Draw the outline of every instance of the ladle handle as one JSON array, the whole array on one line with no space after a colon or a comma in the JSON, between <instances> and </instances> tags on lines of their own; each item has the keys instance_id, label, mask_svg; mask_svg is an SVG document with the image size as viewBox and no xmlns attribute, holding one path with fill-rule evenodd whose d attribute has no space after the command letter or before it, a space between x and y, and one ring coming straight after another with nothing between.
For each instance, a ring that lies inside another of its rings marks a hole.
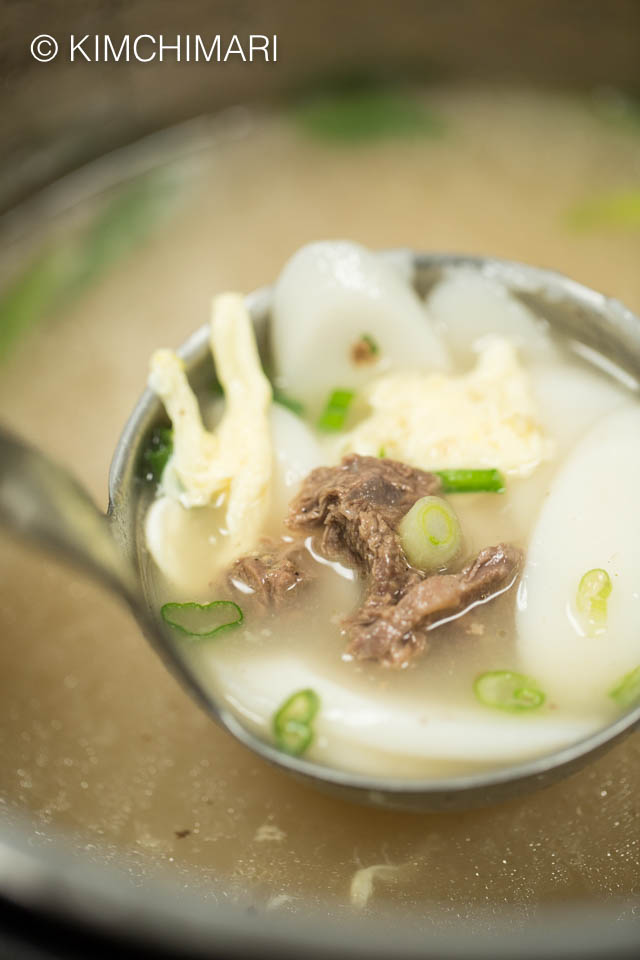
<instances>
[{"instance_id":1,"label":"ladle handle","mask_svg":"<svg viewBox=\"0 0 640 960\"><path fill-rule=\"evenodd\" d=\"M106 516L98 509L82 486L63 468L4 429L0 427L0 522L21 537L63 555L74 564L121 594L133 607L137 606L139 595L136 575L114 540Z\"/></svg>"}]
</instances>

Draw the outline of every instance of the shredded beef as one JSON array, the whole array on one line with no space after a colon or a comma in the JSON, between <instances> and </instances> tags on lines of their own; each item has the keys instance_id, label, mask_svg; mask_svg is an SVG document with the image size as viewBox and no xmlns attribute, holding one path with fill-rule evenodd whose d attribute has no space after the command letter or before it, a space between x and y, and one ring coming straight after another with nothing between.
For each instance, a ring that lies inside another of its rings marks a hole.
<instances>
[{"instance_id":1,"label":"shredded beef","mask_svg":"<svg viewBox=\"0 0 640 960\"><path fill-rule=\"evenodd\" d=\"M340 465L333 467L318 467L305 477L301 491L290 504L288 523L293 529L312 528L324 524L354 522L363 511L374 509L391 526L395 525L419 498L439 492L441 482L436 475L394 460L351 454L344 457Z\"/></svg>"},{"instance_id":2,"label":"shredded beef","mask_svg":"<svg viewBox=\"0 0 640 960\"><path fill-rule=\"evenodd\" d=\"M441 483L435 475L392 460L352 454L344 458L338 467L318 467L306 477L301 491L291 504L287 524L293 530L299 532L322 530L318 549L323 555L333 559L346 559L365 569L369 576L368 593L382 603L389 603L400 598L410 583L419 578L419 574L409 566L394 527L419 498L438 492Z\"/></svg>"},{"instance_id":3,"label":"shredded beef","mask_svg":"<svg viewBox=\"0 0 640 960\"><path fill-rule=\"evenodd\" d=\"M371 659L387 665L401 665L426 649L428 628L506 589L515 580L522 561L521 551L505 543L483 549L474 560L457 573L425 575L408 564L395 527L417 500L441 490L438 476L393 460L351 454L344 458L339 466L315 468L304 480L301 491L290 504L287 526L296 534L318 536L317 550L328 559L338 559L357 565L366 576L367 586L362 606L344 622L348 640L347 652L357 659ZM304 560L305 550L300 541L276 545L257 555L241 558L234 563L229 575L230 584L251 594L265 607L279 607L311 576Z\"/></svg>"},{"instance_id":4,"label":"shredded beef","mask_svg":"<svg viewBox=\"0 0 640 960\"><path fill-rule=\"evenodd\" d=\"M229 571L228 578L231 585L242 592L249 594L265 608L279 608L299 586L309 579L309 574L304 565L303 558L304 551L299 544L281 543L264 550L262 553L243 557L236 560Z\"/></svg>"},{"instance_id":5,"label":"shredded beef","mask_svg":"<svg viewBox=\"0 0 640 960\"><path fill-rule=\"evenodd\" d=\"M349 641L347 652L359 659L372 659L390 665L401 665L424 651L427 644L427 631L430 625L461 613L476 603L486 599L509 587L517 576L522 560L522 553L518 548L505 544L499 544L482 550L474 560L458 573L432 575L414 582L397 603L382 605L368 601L346 622Z\"/></svg>"}]
</instances>

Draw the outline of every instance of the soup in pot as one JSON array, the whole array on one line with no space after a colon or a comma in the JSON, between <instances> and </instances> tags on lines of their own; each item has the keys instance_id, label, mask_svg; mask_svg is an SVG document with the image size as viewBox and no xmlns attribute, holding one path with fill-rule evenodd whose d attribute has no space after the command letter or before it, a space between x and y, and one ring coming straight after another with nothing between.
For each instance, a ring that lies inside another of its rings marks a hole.
<instances>
[{"instance_id":1,"label":"soup in pot","mask_svg":"<svg viewBox=\"0 0 640 960\"><path fill-rule=\"evenodd\" d=\"M609 103L502 89L444 88L415 93L417 108L440 121L418 134L347 142L330 138L311 115L234 113L185 137L184 149L158 157L157 168L137 179L94 195L65 196L38 212L37 235L27 216L4 250L2 409L8 423L73 469L103 503L110 455L145 378L149 355L157 345L177 345L207 317L212 294L270 284L299 246L328 237L346 236L373 249L459 250L553 267L640 310L639 234L633 215L639 145L633 126L613 118ZM9 823L20 812L32 823L34 843L46 844L58 828L71 837L82 858L123 862L137 884L162 871L206 897L248 900L260 909L305 910L311 904L373 909L383 902L410 908L420 923L432 924L436 903L453 922L470 917L485 925L509 906L516 921L549 902L623 900L621 914L638 908L638 735L634 735L567 781L543 792L479 812L418 817L354 807L299 785L250 754L200 712L149 649L126 612L81 577L8 542L2 542L2 802ZM607 624L613 625L619 586L608 555L584 556L552 595L527 564L548 549L543 572L548 579L557 560L574 559L572 543L552 549L566 521L564 498L587 490L571 473L572 457L587 457L601 417L616 417L636 403L632 389L552 337L548 339L562 373L555 382L549 366L545 391L536 393L536 355L515 344L516 359L529 377L540 440L539 462L529 477L516 477L507 462L481 465L502 472L506 492L442 494L457 518L464 543L454 575L486 547L505 542L524 551L519 581L481 610L428 632L425 650L404 670L342 655L349 652L340 621L357 609L369 575L358 568L355 581L308 555L318 574L308 593L319 605L324 589L333 591L336 622L317 651L307 636L310 662L343 678L363 698L382 683L414 695L416 684L448 676L458 702L488 725L555 725L550 706L580 714L582 694L600 722L619 707L609 694L632 668L626 661L594 687L588 661L569 663L534 639L547 639L532 613L541 589L569 627L561 597L576 605L580 580L592 570L608 571ZM363 411L351 406L343 430L316 439L326 445L350 436L350 448L302 465L299 483L317 466L337 467L346 455L407 464L399 432L381 439L385 457L370 446L364 428L376 415L372 404ZM238 598L246 623L192 649L207 660L219 649L288 655L300 634L292 627L274 636L271 611L257 624ZM479 702L472 688L477 676L496 670L523 673L546 698L540 708L514 715ZM402 369L363 364L362 383L350 385L318 363L318 395L306 401L313 438L331 392L344 388L358 392ZM388 770L400 756L404 775L417 767L398 750L338 756L316 712L313 745L320 761ZM452 381L472 375L483 352L469 352L463 325L444 374ZM501 618L525 616L515 601L525 577L530 600L531 644L523 621L517 660ZM158 577L159 603L232 599L235 595L169 589ZM258 720L271 737L273 712L302 687L297 680L278 691ZM426 473L481 466L466 461L411 464ZM567 377L590 385L579 402L562 393ZM413 372L423 382L437 372L420 354ZM276 537L298 487L277 508ZM420 772L442 770L442 758L422 758ZM460 676L452 674L459 649L468 660ZM557 460L540 455L548 439L556 443ZM546 391L556 391L558 410L543 407ZM381 335L365 324L357 331L382 345ZM212 391L208 427L214 429L218 399ZM458 311L461 325L478 321L476 311ZM586 592L597 599L603 588L596 577ZM280 388L300 403L293 381ZM112 179L127 177L127 155ZM299 416L276 403L274 416ZM597 634L584 640L597 651Z\"/></svg>"}]
</instances>

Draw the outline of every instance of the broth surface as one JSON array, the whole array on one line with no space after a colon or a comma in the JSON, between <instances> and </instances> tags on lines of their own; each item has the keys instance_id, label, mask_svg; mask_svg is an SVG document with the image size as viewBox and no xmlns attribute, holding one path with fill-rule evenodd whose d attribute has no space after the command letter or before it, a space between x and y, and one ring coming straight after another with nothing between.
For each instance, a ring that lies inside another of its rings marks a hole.
<instances>
[{"instance_id":1,"label":"broth surface","mask_svg":"<svg viewBox=\"0 0 640 960\"><path fill-rule=\"evenodd\" d=\"M565 782L536 795L470 814L413 816L360 808L315 793L265 765L213 725L166 672L126 612L82 578L5 540L1 545L2 802L8 811L25 811L42 843L56 826L69 832L85 857L126 861L136 882L163 870L213 897L247 898L261 908L296 909L305 903L348 903L354 871L377 864L404 865L400 872L375 879L369 907L383 900L410 907L429 924L434 900L442 903L452 922L486 908L485 920L511 906L516 917L533 914L540 903L627 897L638 906L640 891L640 735L636 734ZM640 310L640 232L606 223L577 231L568 222L572 205L637 184L640 142L631 132L604 124L584 102L524 92L452 88L429 92L428 100L448 121L443 137L340 146L308 140L283 116L264 118L236 114L225 134L205 135L170 166L177 186L169 215L144 240L47 323L18 342L1 371L0 398L5 421L76 471L101 504L105 502L108 463L123 424L142 388L150 350L161 343L177 346L207 315L211 292L232 288L250 290L273 279L286 258L305 241L343 234L369 245L489 253L557 269ZM90 201L52 219L47 231L62 237L93 210ZM17 240L5 259L15 263L21 248Z\"/></svg>"},{"instance_id":2,"label":"broth surface","mask_svg":"<svg viewBox=\"0 0 640 960\"><path fill-rule=\"evenodd\" d=\"M314 690L321 703L305 757L323 765L379 777L448 777L523 762L567 746L611 722L622 710L608 695L612 678L602 676L602 665L586 672L586 679L573 679L571 665L559 673L547 664L544 677L555 674L552 693L541 683L542 703L529 712L488 708L474 693L474 680L487 671L519 670L529 673L516 624L516 610L524 605L527 585L523 570L493 595L441 619L427 635L426 649L398 669L350 655L343 621L364 602L367 576L350 560L331 562L321 555L320 535L308 530L301 536L286 528L282 492L273 480L275 504L257 533L248 523L250 541L240 553L259 554L282 539L307 547L301 564L311 578L273 610L267 608L227 581L230 570L224 548L225 509L220 506L178 510L178 537L167 534L166 545L158 551L161 516L150 511L168 506L164 480L145 522L147 548L141 552L153 608L177 601L235 601L244 613L244 621L235 629L204 639L168 631L177 652L214 700L230 709L245 726L265 741L274 743L273 718L281 704L297 690ZM541 356L532 356L522 347L518 375L542 401L534 414L542 459L526 476L508 475L504 493L448 494L446 498L461 522L462 552L446 570L457 571L490 544L511 544L527 553L543 502L553 496L558 476L594 423L616 409L637 410L637 389L631 389L575 354L568 340L543 328L539 331ZM350 436L349 425L334 435L315 430L315 419L306 412L298 422L318 446L318 463L334 465ZM592 640L596 649L606 647L616 681L614 646L627 631L635 638L635 620L626 589L617 583L614 596L626 611L618 628ZM211 401L207 386L199 398L205 421L213 431L222 414L223 401ZM573 627L567 619L552 632L557 645L565 645ZM276 456L285 456L291 448L276 428L271 439ZM589 417L575 415L576 391L593 404ZM546 537L562 555L566 533L559 529ZM562 603L573 607L578 579ZM601 545L590 553L610 562ZM165 569L169 552L177 580ZM630 666L632 670L640 654L635 642ZM392 365L388 370L402 382L402 370ZM498 404L495 382L486 394ZM504 447L492 446L494 456L505 457ZM301 487L296 482L287 489L292 498ZM415 358L418 371L430 358ZM555 378L556 389L549 395L549 377ZM456 365L450 375L454 378L465 370ZM499 349L514 341L506 333ZM385 439L374 431L374 447ZM584 649L588 645L583 635L577 644ZM561 380L569 385L564 391L556 388ZM571 646L564 660L574 659Z\"/></svg>"}]
</instances>

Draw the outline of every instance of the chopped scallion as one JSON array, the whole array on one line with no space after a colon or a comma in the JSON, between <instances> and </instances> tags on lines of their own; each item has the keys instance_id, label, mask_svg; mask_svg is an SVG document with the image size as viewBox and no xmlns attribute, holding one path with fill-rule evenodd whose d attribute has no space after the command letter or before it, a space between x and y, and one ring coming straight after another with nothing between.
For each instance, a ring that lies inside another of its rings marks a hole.
<instances>
[{"instance_id":1,"label":"chopped scallion","mask_svg":"<svg viewBox=\"0 0 640 960\"><path fill-rule=\"evenodd\" d=\"M366 333L361 336L361 340L367 345L370 351L373 356L377 356L381 350L377 341L369 334Z\"/></svg>"},{"instance_id":2,"label":"chopped scallion","mask_svg":"<svg viewBox=\"0 0 640 960\"><path fill-rule=\"evenodd\" d=\"M417 501L401 521L398 527L401 543L409 563L421 570L428 572L444 568L460 551L462 540L461 530L456 514L448 503L440 497L426 496Z\"/></svg>"},{"instance_id":3,"label":"chopped scallion","mask_svg":"<svg viewBox=\"0 0 640 960\"><path fill-rule=\"evenodd\" d=\"M157 427L151 433L149 439L142 453L140 471L142 478L150 482L159 482L167 462L173 452L173 430L169 427Z\"/></svg>"},{"instance_id":4,"label":"chopped scallion","mask_svg":"<svg viewBox=\"0 0 640 960\"><path fill-rule=\"evenodd\" d=\"M295 693L287 699L275 714L273 720L273 730L276 743L279 749L296 756L301 755L311 744L313 737L312 722L320 707L320 701L318 695L311 689L305 689Z\"/></svg>"},{"instance_id":5,"label":"chopped scallion","mask_svg":"<svg viewBox=\"0 0 640 960\"><path fill-rule=\"evenodd\" d=\"M516 672L505 670L496 670L481 674L475 680L473 686L474 692L478 700L486 706L511 712L517 712L539 708L546 700L545 694L539 690L535 681L524 675Z\"/></svg>"},{"instance_id":6,"label":"chopped scallion","mask_svg":"<svg viewBox=\"0 0 640 960\"><path fill-rule=\"evenodd\" d=\"M346 389L336 389L331 393L324 410L318 421L317 425L319 429L330 432L342 430L348 413L349 408L354 397L354 392Z\"/></svg>"},{"instance_id":7,"label":"chopped scallion","mask_svg":"<svg viewBox=\"0 0 640 960\"><path fill-rule=\"evenodd\" d=\"M610 576L604 569L594 568L583 575L579 584L576 597L576 608L585 619L588 633L592 635L605 627L607 616L607 599L611 593L612 587Z\"/></svg>"},{"instance_id":8,"label":"chopped scallion","mask_svg":"<svg viewBox=\"0 0 640 960\"><path fill-rule=\"evenodd\" d=\"M297 415L301 417L304 413L304 405L296 399L288 395L277 386L273 386L273 401L278 404L285 407Z\"/></svg>"},{"instance_id":9,"label":"chopped scallion","mask_svg":"<svg viewBox=\"0 0 640 960\"><path fill-rule=\"evenodd\" d=\"M378 453L378 458L386 458L386 453L385 448L383 445L379 447Z\"/></svg>"},{"instance_id":10,"label":"chopped scallion","mask_svg":"<svg viewBox=\"0 0 640 960\"><path fill-rule=\"evenodd\" d=\"M626 709L640 703L640 665L626 674L616 686L610 691L609 696L616 701L618 705Z\"/></svg>"},{"instance_id":11,"label":"chopped scallion","mask_svg":"<svg viewBox=\"0 0 640 960\"><path fill-rule=\"evenodd\" d=\"M502 493L505 488L505 482L502 473L496 469L450 469L435 472L442 482L442 493L489 492Z\"/></svg>"},{"instance_id":12,"label":"chopped scallion","mask_svg":"<svg viewBox=\"0 0 640 960\"><path fill-rule=\"evenodd\" d=\"M239 625L243 620L243 614L241 608L233 601L219 600L204 604L189 602L183 603L171 602L164 604L161 608L161 615L164 621L175 629L188 636L199 638L210 638L222 631Z\"/></svg>"}]
</instances>

